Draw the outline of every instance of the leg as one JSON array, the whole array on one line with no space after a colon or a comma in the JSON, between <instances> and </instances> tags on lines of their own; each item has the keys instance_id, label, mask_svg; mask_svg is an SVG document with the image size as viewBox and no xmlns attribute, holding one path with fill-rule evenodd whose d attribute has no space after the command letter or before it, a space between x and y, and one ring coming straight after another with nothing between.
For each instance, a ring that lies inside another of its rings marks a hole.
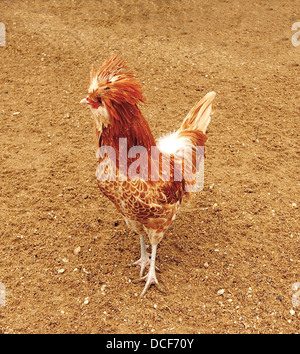
<instances>
[{"instance_id":1,"label":"leg","mask_svg":"<svg viewBox=\"0 0 300 354\"><path fill-rule=\"evenodd\" d=\"M140 266L141 268L140 273L140 277L142 277L144 271L146 266L150 264L150 254L146 252L147 247L144 240L144 236L143 233L145 232L143 226L140 222L133 220L124 217L126 223L129 228L132 229L135 233L140 235L141 255L140 259L133 263L128 266Z\"/></svg>"},{"instance_id":2,"label":"leg","mask_svg":"<svg viewBox=\"0 0 300 354\"><path fill-rule=\"evenodd\" d=\"M141 266L140 275L141 278L143 275L144 270L147 265L149 265L150 261L150 257L149 253L146 252L146 247L144 239L144 235L140 235L141 254L141 258L136 262L135 263Z\"/></svg>"},{"instance_id":3,"label":"leg","mask_svg":"<svg viewBox=\"0 0 300 354\"><path fill-rule=\"evenodd\" d=\"M159 290L163 291L158 282L156 276L156 272L155 261L156 255L157 245L153 245L152 248L151 259L149 271L147 275L142 278L142 279L146 280L146 284L140 296L142 297L146 292L152 283L158 286Z\"/></svg>"},{"instance_id":4,"label":"leg","mask_svg":"<svg viewBox=\"0 0 300 354\"><path fill-rule=\"evenodd\" d=\"M147 247L144 240L144 235L140 235L141 254L141 255L140 259L132 264L133 265L140 265L141 267L140 273L140 277L142 277L146 266L150 264L150 254L146 252L146 249Z\"/></svg>"}]
</instances>

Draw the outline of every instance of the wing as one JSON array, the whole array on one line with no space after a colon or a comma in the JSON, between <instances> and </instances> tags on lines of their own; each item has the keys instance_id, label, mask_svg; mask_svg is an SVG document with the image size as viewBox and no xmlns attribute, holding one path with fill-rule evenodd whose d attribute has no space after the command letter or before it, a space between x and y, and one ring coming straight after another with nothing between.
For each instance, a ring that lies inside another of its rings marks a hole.
<instances>
[{"instance_id":1,"label":"wing","mask_svg":"<svg viewBox=\"0 0 300 354\"><path fill-rule=\"evenodd\" d=\"M134 181L103 181L98 183L100 189L116 206L119 211L127 218L141 222L144 225L148 224L150 220L156 219L156 223L160 223L158 219L163 219L172 220L175 212L180 201L177 195L178 193L171 183L163 182L149 182L141 179L137 179Z\"/></svg>"},{"instance_id":2,"label":"wing","mask_svg":"<svg viewBox=\"0 0 300 354\"><path fill-rule=\"evenodd\" d=\"M177 205L181 202L182 198L185 193L183 180L175 181L174 174L174 161L168 161L165 155L161 161L156 161L154 174L155 178L147 179L148 173L141 177L135 176L131 179L122 173L116 166L112 159L106 158L99 162L96 172L99 188L116 206L123 216L131 220L140 221L143 225L154 224L163 224L171 222L177 209ZM182 163L181 158L178 163Z\"/></svg>"}]
</instances>

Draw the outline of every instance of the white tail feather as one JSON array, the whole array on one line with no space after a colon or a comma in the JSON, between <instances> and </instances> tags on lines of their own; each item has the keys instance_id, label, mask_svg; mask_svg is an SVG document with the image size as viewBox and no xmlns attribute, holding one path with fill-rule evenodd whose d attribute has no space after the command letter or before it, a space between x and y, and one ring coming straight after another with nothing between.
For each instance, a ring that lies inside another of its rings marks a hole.
<instances>
[{"instance_id":1,"label":"white tail feather","mask_svg":"<svg viewBox=\"0 0 300 354\"><path fill-rule=\"evenodd\" d=\"M171 133L169 133L161 137L157 140L157 146L160 151L167 154L172 154L182 156L181 154L183 150L187 147L191 146L192 147L193 145L190 139L186 137L179 137L178 135L178 131Z\"/></svg>"}]
</instances>

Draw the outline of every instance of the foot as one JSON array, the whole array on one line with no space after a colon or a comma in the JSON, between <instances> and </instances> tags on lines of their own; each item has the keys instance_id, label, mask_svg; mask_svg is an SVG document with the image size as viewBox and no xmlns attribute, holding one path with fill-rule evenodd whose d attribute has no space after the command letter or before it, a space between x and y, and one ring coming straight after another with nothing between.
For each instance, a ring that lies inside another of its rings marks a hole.
<instances>
[{"instance_id":1,"label":"foot","mask_svg":"<svg viewBox=\"0 0 300 354\"><path fill-rule=\"evenodd\" d=\"M146 284L140 296L141 298L144 295L151 285L152 284L156 285L160 290L162 290L161 289L156 276L155 270L155 268L153 273L152 268L150 268L149 271L146 276L142 277L141 280L145 280L146 282Z\"/></svg>"},{"instance_id":2,"label":"foot","mask_svg":"<svg viewBox=\"0 0 300 354\"><path fill-rule=\"evenodd\" d=\"M135 266L139 266L141 267L140 272L140 277L142 277L146 266L150 265L150 255L149 253L145 253L140 259L135 262L131 264L129 264L129 267Z\"/></svg>"},{"instance_id":3,"label":"foot","mask_svg":"<svg viewBox=\"0 0 300 354\"><path fill-rule=\"evenodd\" d=\"M163 291L163 290L159 284L156 275L156 269L155 262L156 250L157 246L155 245L156 246L152 246L152 251L150 265L149 271L143 278L141 275L141 278L133 282L137 282L145 280L146 282L146 284L140 296L142 297L144 295L151 285L152 284L153 284L157 286L159 290Z\"/></svg>"}]
</instances>

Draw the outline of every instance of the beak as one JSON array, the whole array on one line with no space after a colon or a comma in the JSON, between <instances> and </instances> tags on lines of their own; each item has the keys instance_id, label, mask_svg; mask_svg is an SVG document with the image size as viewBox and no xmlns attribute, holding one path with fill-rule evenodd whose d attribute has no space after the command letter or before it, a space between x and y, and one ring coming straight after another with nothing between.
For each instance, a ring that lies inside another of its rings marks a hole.
<instances>
[{"instance_id":1,"label":"beak","mask_svg":"<svg viewBox=\"0 0 300 354\"><path fill-rule=\"evenodd\" d=\"M80 102L82 105L82 103L86 103L87 105L88 101L87 98L83 98Z\"/></svg>"}]
</instances>

